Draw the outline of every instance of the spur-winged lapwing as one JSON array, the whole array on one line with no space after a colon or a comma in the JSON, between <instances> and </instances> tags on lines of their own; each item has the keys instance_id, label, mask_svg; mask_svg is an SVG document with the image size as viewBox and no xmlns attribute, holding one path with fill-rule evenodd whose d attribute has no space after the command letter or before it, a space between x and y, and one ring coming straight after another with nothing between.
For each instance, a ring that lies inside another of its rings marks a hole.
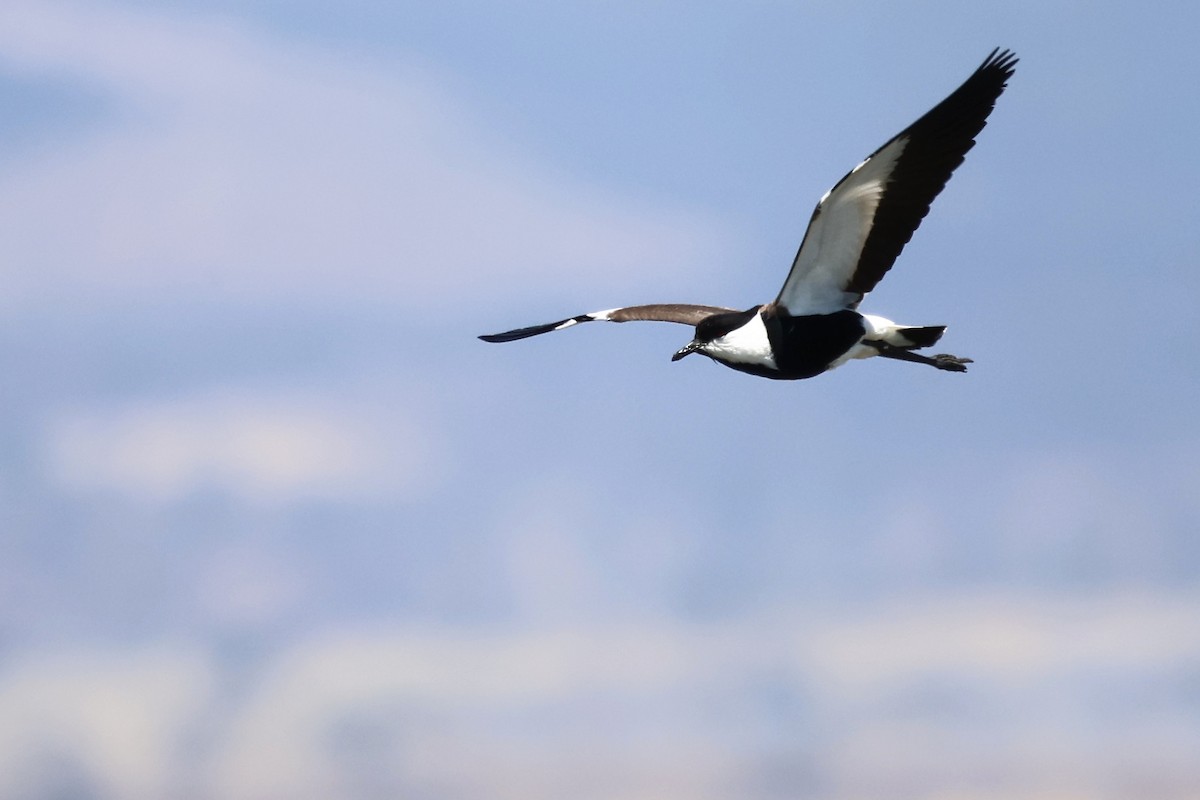
<instances>
[{"instance_id":1,"label":"spur-winged lapwing","mask_svg":"<svg viewBox=\"0 0 1200 800\"><path fill-rule=\"evenodd\" d=\"M555 322L478 337L489 342L513 341L593 321L625 322L639 320L674 322L696 326L694 339L674 354L673 361L696 352L736 370L774 379L809 379L855 358L878 356L925 364L947 371L965 372L970 359L943 354L928 357L915 352L939 341L946 326L906 326L856 311L860 303L888 271L929 210L930 205L972 147L1018 61L1012 51L996 49L958 89L844 176L818 203L784 285L775 301L743 311L722 307L681 304L640 305L588 313Z\"/></svg>"}]
</instances>

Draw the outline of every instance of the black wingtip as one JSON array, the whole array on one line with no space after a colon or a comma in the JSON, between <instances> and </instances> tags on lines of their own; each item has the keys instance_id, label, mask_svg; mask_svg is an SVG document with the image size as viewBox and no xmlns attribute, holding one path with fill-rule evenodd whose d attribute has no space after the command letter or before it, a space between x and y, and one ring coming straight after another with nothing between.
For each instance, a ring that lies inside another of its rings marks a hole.
<instances>
[{"instance_id":1,"label":"black wingtip","mask_svg":"<svg viewBox=\"0 0 1200 800\"><path fill-rule=\"evenodd\" d=\"M499 343L515 341L548 332L554 330L555 325L551 324L526 328L517 329L495 334L482 335L478 336L480 340L491 343Z\"/></svg>"},{"instance_id":2,"label":"black wingtip","mask_svg":"<svg viewBox=\"0 0 1200 800\"><path fill-rule=\"evenodd\" d=\"M1016 53L1009 49L996 47L986 58L977 71L996 70L1003 73L1005 80L1015 73L1015 67L1019 60Z\"/></svg>"},{"instance_id":3,"label":"black wingtip","mask_svg":"<svg viewBox=\"0 0 1200 800\"><path fill-rule=\"evenodd\" d=\"M546 333L592 319L588 314L544 324L515 329L495 334L481 335L477 337L481 340L492 343L510 342Z\"/></svg>"}]
</instances>

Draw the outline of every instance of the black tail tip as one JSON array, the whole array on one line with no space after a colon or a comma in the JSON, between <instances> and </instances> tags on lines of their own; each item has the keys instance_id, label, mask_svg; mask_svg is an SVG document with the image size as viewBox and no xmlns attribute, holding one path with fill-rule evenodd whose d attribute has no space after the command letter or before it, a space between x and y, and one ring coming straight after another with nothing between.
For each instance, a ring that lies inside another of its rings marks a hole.
<instances>
[{"instance_id":1,"label":"black tail tip","mask_svg":"<svg viewBox=\"0 0 1200 800\"><path fill-rule=\"evenodd\" d=\"M919 349L931 346L939 341L946 330L946 326L928 326L926 327L916 327L902 328L899 332L910 344L911 349Z\"/></svg>"}]
</instances>

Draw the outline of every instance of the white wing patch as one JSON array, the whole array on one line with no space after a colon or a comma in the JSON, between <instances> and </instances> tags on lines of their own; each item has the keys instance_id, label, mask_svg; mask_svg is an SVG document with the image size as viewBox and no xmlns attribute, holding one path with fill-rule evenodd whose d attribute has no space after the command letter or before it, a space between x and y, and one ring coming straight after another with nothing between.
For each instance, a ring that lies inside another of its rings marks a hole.
<instances>
[{"instance_id":1,"label":"white wing patch","mask_svg":"<svg viewBox=\"0 0 1200 800\"><path fill-rule=\"evenodd\" d=\"M824 314L850 307L860 299L858 295L845 290L852 280L864 246L873 226L875 215L893 171L908 142L908 138L896 138L857 166L821 199L778 300L793 315Z\"/></svg>"}]
</instances>

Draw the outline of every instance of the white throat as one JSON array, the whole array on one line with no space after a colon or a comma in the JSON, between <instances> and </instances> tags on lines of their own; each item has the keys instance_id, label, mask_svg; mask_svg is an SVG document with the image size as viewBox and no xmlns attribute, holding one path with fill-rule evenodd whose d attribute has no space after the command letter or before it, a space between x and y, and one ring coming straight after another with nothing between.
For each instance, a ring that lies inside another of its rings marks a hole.
<instances>
[{"instance_id":1,"label":"white throat","mask_svg":"<svg viewBox=\"0 0 1200 800\"><path fill-rule=\"evenodd\" d=\"M772 352L768 335L760 311L740 327L705 344L701 349L705 354L726 362L761 365L773 369L777 368Z\"/></svg>"}]
</instances>

